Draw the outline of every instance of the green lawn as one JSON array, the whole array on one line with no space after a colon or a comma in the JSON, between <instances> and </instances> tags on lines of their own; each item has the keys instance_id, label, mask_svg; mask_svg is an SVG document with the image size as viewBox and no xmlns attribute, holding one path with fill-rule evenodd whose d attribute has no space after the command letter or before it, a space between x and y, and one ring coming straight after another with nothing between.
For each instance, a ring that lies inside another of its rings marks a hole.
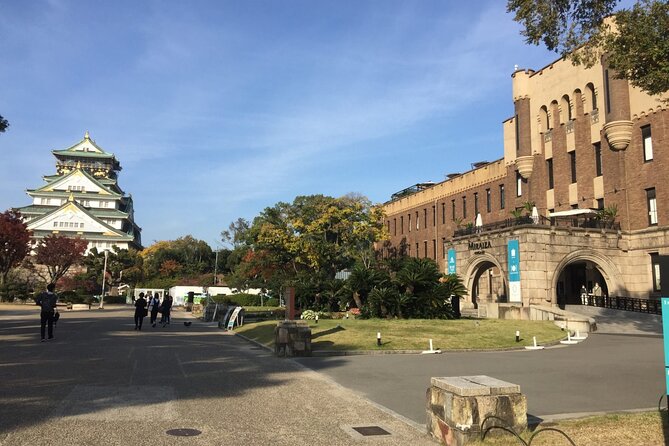
<instances>
[{"instance_id":1,"label":"green lawn","mask_svg":"<svg viewBox=\"0 0 669 446\"><path fill-rule=\"evenodd\" d=\"M565 337L566 333L549 321L516 321L491 319L477 320L466 319L456 320L397 320L375 319L366 320L358 319L321 319L317 325L314 321L306 321L312 330L312 350L336 350L341 351L364 350L428 350L430 338L435 349L450 350L478 350L511 348L532 345L534 335L538 344L554 342ZM246 324L234 331L262 344L272 347L274 340L274 330L277 320ZM517 329L521 334L521 341L517 343L514 338ZM381 333L382 346L377 346L377 332Z\"/></svg>"}]
</instances>

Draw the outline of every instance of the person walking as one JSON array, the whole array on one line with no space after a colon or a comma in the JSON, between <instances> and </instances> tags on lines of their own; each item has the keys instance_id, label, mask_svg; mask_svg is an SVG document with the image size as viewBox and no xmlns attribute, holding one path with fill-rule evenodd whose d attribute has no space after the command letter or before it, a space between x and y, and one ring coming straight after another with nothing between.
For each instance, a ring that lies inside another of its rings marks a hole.
<instances>
[{"instance_id":1,"label":"person walking","mask_svg":"<svg viewBox=\"0 0 669 446\"><path fill-rule=\"evenodd\" d=\"M135 312L134 314L135 330L139 330L141 331L143 320L146 315L146 307L147 303L144 298L144 294L145 293L141 292L138 299L135 300Z\"/></svg>"},{"instance_id":2,"label":"person walking","mask_svg":"<svg viewBox=\"0 0 669 446\"><path fill-rule=\"evenodd\" d=\"M159 294L156 292L151 300L150 300L149 304L150 320L152 327L156 328L156 324L157 316L159 311L160 303Z\"/></svg>"},{"instance_id":3,"label":"person walking","mask_svg":"<svg viewBox=\"0 0 669 446\"><path fill-rule=\"evenodd\" d=\"M173 303L172 298L169 294L167 294L164 299L161 307L162 309L162 319L163 327L170 324L170 318L172 303Z\"/></svg>"},{"instance_id":4,"label":"person walking","mask_svg":"<svg viewBox=\"0 0 669 446\"><path fill-rule=\"evenodd\" d=\"M48 325L48 339L50 340L54 338L53 333L54 317L56 309L57 300L57 296L55 293L55 284L49 283L45 292L40 293L35 300L37 305L41 307L40 321L41 323L41 342L45 341L45 334Z\"/></svg>"}]
</instances>

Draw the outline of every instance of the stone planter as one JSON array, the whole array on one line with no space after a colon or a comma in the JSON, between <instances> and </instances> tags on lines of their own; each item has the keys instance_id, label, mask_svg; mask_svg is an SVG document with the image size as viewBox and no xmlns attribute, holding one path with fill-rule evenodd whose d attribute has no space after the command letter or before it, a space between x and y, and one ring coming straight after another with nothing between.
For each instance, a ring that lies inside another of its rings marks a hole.
<instances>
[{"instance_id":1,"label":"stone planter","mask_svg":"<svg viewBox=\"0 0 669 446\"><path fill-rule=\"evenodd\" d=\"M280 321L275 328L275 354L280 357L287 356L311 356L311 330L305 321Z\"/></svg>"},{"instance_id":2,"label":"stone planter","mask_svg":"<svg viewBox=\"0 0 669 446\"><path fill-rule=\"evenodd\" d=\"M602 127L611 148L615 150L625 150L631 141L633 124L632 121L625 120L615 121L607 123Z\"/></svg>"},{"instance_id":3,"label":"stone planter","mask_svg":"<svg viewBox=\"0 0 669 446\"><path fill-rule=\"evenodd\" d=\"M518 385L506 382L484 375L477 376L441 377L431 379L431 386L427 391L427 432L447 446L460 446L471 443L479 439L483 430L495 425L510 428L518 433L527 428L527 402ZM494 429L489 433L494 435ZM485 420L490 416L496 417Z\"/></svg>"}]
</instances>

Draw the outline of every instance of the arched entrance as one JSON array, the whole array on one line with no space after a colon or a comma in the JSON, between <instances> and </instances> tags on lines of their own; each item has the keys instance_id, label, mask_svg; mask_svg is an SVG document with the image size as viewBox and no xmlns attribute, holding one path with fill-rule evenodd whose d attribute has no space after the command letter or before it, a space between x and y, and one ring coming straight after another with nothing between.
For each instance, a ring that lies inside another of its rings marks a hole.
<instances>
[{"instance_id":1,"label":"arched entrance","mask_svg":"<svg viewBox=\"0 0 669 446\"><path fill-rule=\"evenodd\" d=\"M568 255L558 266L553 282L555 301L560 308L570 305L581 304L582 287L586 287L584 291L590 295L597 294L603 296L617 293L620 286L617 282L616 277L620 277L620 273L615 266L608 258L592 252L578 252Z\"/></svg>"},{"instance_id":2,"label":"arched entrance","mask_svg":"<svg viewBox=\"0 0 669 446\"><path fill-rule=\"evenodd\" d=\"M506 284L501 269L493 259L481 259L471 265L467 275L468 279L466 285L468 288L472 306L477 309L480 302L506 302L507 290Z\"/></svg>"}]
</instances>

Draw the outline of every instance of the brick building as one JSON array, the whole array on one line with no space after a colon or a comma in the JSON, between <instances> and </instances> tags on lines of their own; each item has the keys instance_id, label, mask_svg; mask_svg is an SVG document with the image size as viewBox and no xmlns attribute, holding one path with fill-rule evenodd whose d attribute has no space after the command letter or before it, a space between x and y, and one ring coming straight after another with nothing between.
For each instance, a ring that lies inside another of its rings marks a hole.
<instances>
[{"instance_id":1,"label":"brick building","mask_svg":"<svg viewBox=\"0 0 669 446\"><path fill-rule=\"evenodd\" d=\"M514 115L503 122L503 158L490 162L473 163L470 172L448 174L448 179L439 183L421 183L397 193L385 204L386 226L391 238L381 248L386 256L403 252L409 256L434 258L444 272L458 272L470 292L464 306L477 306L482 302L518 302L525 306L534 304L555 305L580 302L582 286L590 293L598 294L597 283L603 294L646 298L659 296L659 275L658 254L669 254L669 188L663 178L669 171L669 112L661 97L647 95L624 80L615 79L604 62L587 69L561 59L539 70L517 70L512 75Z\"/></svg>"}]
</instances>

